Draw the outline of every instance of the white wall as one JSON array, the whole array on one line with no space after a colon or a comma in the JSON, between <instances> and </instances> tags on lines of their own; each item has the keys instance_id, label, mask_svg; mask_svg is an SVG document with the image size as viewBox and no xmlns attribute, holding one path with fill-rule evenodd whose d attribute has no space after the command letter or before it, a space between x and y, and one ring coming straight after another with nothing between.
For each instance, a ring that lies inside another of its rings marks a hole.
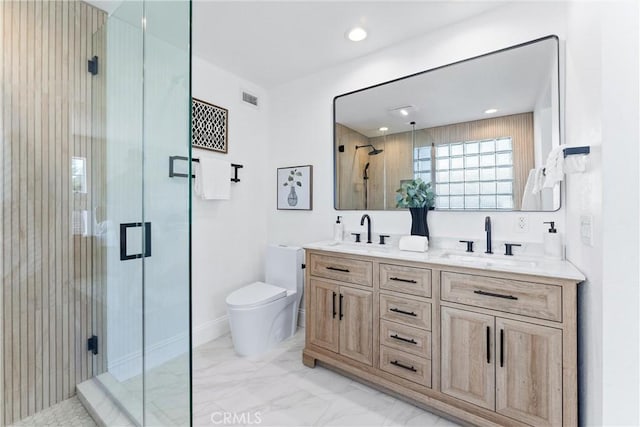
<instances>
[{"instance_id":1,"label":"white wall","mask_svg":"<svg viewBox=\"0 0 640 427\"><path fill-rule=\"evenodd\" d=\"M638 335L640 331L640 290L638 274L640 256L639 243L640 200L637 188L639 177L637 160L640 152L639 127L640 118L639 101L640 52L639 33L639 3L627 0L607 7L602 15L602 123L603 211L602 227L603 275L603 425L640 425L640 391Z\"/></svg>"},{"instance_id":2,"label":"white wall","mask_svg":"<svg viewBox=\"0 0 640 427\"><path fill-rule=\"evenodd\" d=\"M568 9L568 38L566 46L566 142L572 145L592 145L589 171L584 174L567 176L566 208L568 220L567 227L567 256L588 278L579 290L579 323L580 417L591 425L602 425L602 332L603 328L602 319L603 278L602 265L602 122L602 92L601 34L600 9L596 4L589 7L577 5ZM582 245L580 237L580 215L592 216L594 226L594 246Z\"/></svg>"},{"instance_id":3,"label":"white wall","mask_svg":"<svg viewBox=\"0 0 640 427\"><path fill-rule=\"evenodd\" d=\"M591 425L640 425L639 404L638 335L640 331L638 276L639 240L638 155L639 83L638 4L634 1L572 4L568 11L566 126L568 143L574 145L592 145L589 173L569 177L567 199L568 237L567 257L589 278L580 289L581 316L580 323L581 416ZM581 243L580 216L590 216L594 225L592 246Z\"/></svg>"},{"instance_id":4,"label":"white wall","mask_svg":"<svg viewBox=\"0 0 640 427\"><path fill-rule=\"evenodd\" d=\"M228 155L200 149L193 149L193 157L214 157L245 165L239 172L240 183L231 183L231 201L203 201L194 195L193 202L192 248L193 329L194 345L198 345L228 331L225 298L232 291L251 282L264 279L263 274L264 251L267 243L267 225L266 210L269 184L275 183L275 171L269 168L266 160L268 155L267 100L264 90L194 56L192 66L193 97L227 108L229 113ZM259 97L259 109L241 101L242 89Z\"/></svg>"},{"instance_id":5,"label":"white wall","mask_svg":"<svg viewBox=\"0 0 640 427\"><path fill-rule=\"evenodd\" d=\"M520 213L493 213L495 238L502 240L541 242L543 229L542 221L556 220L560 231L566 231L568 256L588 277L580 296L580 405L581 425L638 425L638 223L638 110L638 5L627 1L625 8L618 2L538 2L510 4L458 24L278 87L270 92L270 171L282 166L308 164L314 165L314 209L310 212L276 211L275 206L275 186L269 187L268 240L297 245L330 238L336 214L344 215L346 229L358 229L361 212L334 211L333 200L332 100L336 95L550 34L559 35L566 54L564 97L566 143L594 145L590 171L584 175L569 177L561 211L554 213L527 213L531 230L524 234L515 233L515 222ZM483 239L483 213L433 212L429 217L432 236ZM402 212L370 212L376 232L407 233L410 227L409 214ZM583 246L579 238L579 217L584 214L592 216L594 225L594 245Z\"/></svg>"}]
</instances>

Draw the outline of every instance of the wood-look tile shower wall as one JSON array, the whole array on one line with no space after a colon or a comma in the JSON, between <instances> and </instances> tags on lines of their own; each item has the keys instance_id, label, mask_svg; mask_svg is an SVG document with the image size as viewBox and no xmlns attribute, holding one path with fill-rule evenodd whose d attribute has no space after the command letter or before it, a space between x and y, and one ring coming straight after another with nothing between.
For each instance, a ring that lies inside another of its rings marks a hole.
<instances>
[{"instance_id":1,"label":"wood-look tile shower wall","mask_svg":"<svg viewBox=\"0 0 640 427\"><path fill-rule=\"evenodd\" d=\"M1 107L0 119L2 183L2 207L0 211L2 280L1 302L2 332L2 416L0 424L10 424L75 394L75 385L103 370L104 360L87 352L87 340L102 323L91 300L101 294L102 255L91 225L102 213L95 209L105 189L100 161L104 149L104 138L92 138L101 120L93 120L102 110L98 108L92 112L92 103L97 101L91 75L87 71L87 61L94 53L94 34L105 22L106 14L79 1L37 1L0 1L0 57ZM73 156L86 159L86 192L73 192L71 165ZM88 233L82 231L82 216L86 218Z\"/></svg>"}]
</instances>

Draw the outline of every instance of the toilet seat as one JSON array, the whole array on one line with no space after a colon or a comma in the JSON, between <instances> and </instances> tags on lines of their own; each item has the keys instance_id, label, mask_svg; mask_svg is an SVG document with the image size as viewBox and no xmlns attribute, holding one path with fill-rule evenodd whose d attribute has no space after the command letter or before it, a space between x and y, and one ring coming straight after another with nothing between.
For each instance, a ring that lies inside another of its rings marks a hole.
<instances>
[{"instance_id":1,"label":"toilet seat","mask_svg":"<svg viewBox=\"0 0 640 427\"><path fill-rule=\"evenodd\" d=\"M283 288L262 282L255 282L245 286L229 294L226 299L226 304L232 308L249 308L266 304L284 297L287 295L287 290Z\"/></svg>"}]
</instances>

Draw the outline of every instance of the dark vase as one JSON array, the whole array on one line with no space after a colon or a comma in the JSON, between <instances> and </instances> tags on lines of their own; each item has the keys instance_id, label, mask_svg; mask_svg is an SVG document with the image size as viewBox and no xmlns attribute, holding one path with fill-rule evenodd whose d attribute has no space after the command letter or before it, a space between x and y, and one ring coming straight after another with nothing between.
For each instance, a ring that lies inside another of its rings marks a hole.
<instances>
[{"instance_id":1,"label":"dark vase","mask_svg":"<svg viewBox=\"0 0 640 427\"><path fill-rule=\"evenodd\" d=\"M411 235L416 235L429 237L429 231L427 221L427 215L429 208L427 207L420 208L409 208L410 213L412 218Z\"/></svg>"},{"instance_id":2,"label":"dark vase","mask_svg":"<svg viewBox=\"0 0 640 427\"><path fill-rule=\"evenodd\" d=\"M295 190L295 187L291 186L290 188L290 192L287 199L289 206L296 206L298 202L298 197Z\"/></svg>"}]
</instances>

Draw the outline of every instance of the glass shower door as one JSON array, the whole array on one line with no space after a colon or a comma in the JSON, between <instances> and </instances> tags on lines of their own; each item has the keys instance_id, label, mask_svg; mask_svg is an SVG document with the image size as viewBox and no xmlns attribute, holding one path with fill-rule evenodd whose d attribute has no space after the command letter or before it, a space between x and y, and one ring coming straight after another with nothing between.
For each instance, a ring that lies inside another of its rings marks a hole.
<instances>
[{"instance_id":1,"label":"glass shower door","mask_svg":"<svg viewBox=\"0 0 640 427\"><path fill-rule=\"evenodd\" d=\"M144 386L145 420L154 416L164 425L188 425L190 421L190 257L189 216L191 179L184 177L169 177L169 159L174 156L190 159L190 120L191 114L190 97L190 3L186 1L146 1L145 6L144 69L144 138L143 142L144 160L143 211L144 221L152 223L153 235L152 257L144 258ZM190 173L190 161L176 160L175 169Z\"/></svg>"},{"instance_id":2,"label":"glass shower door","mask_svg":"<svg viewBox=\"0 0 640 427\"><path fill-rule=\"evenodd\" d=\"M119 403L126 415L140 425L144 424L143 376L144 369L143 310L143 256L145 249L143 219L143 173L144 169L143 146L143 31L142 26L143 6L142 2L126 2L107 19L106 25L93 36L94 61L96 65L92 79L93 135L92 183L96 204L93 208L96 220L94 224L97 244L95 251L100 260L93 282L95 306L94 329L99 348L93 358L96 377L113 400Z\"/></svg>"},{"instance_id":3,"label":"glass shower door","mask_svg":"<svg viewBox=\"0 0 640 427\"><path fill-rule=\"evenodd\" d=\"M98 72L93 78L94 144L100 149L94 150L92 181L96 187L95 226L102 264L94 276L95 313L93 325L102 347L94 359L98 379L126 414L139 425L189 425L191 421L190 352L190 178L169 177L169 158L173 156L190 157L190 1L126 1L109 17L106 26L94 35L93 45L98 61ZM190 172L190 162L182 160L175 168Z\"/></svg>"}]
</instances>

